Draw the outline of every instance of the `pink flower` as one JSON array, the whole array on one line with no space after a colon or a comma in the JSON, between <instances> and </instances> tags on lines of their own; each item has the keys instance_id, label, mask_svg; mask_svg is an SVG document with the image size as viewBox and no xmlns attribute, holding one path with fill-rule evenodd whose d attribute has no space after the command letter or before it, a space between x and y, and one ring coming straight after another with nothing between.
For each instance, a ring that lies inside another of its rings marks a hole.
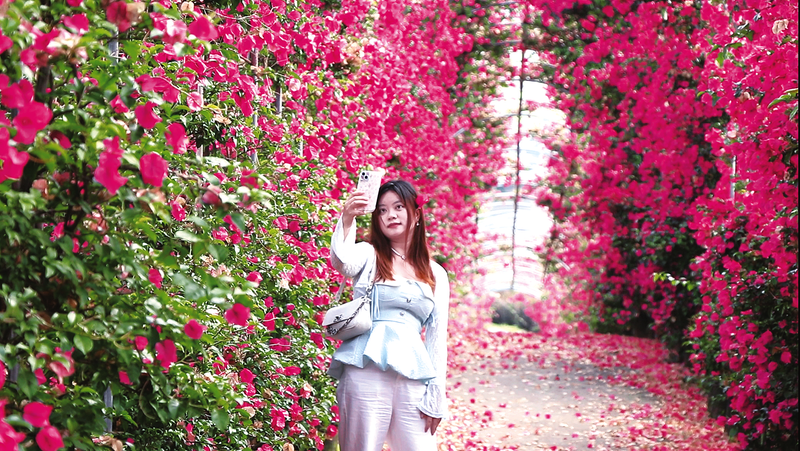
<instances>
[{"instance_id":1,"label":"pink flower","mask_svg":"<svg viewBox=\"0 0 800 451\"><path fill-rule=\"evenodd\" d=\"M7 179L17 179L21 178L23 170L29 159L29 154L26 152L18 152L15 147L8 145L9 135L8 130L4 128L0 128L0 161L2 161L2 166L0 169L0 183Z\"/></svg>"},{"instance_id":2,"label":"pink flower","mask_svg":"<svg viewBox=\"0 0 800 451\"><path fill-rule=\"evenodd\" d=\"M118 171L121 164L121 157L123 152L119 147L119 136L115 136L112 140L106 139L103 141L105 149L100 155L98 164L94 174L96 180L102 185L112 194L116 194L119 188L127 182L128 178L120 175Z\"/></svg>"},{"instance_id":3,"label":"pink flower","mask_svg":"<svg viewBox=\"0 0 800 451\"><path fill-rule=\"evenodd\" d=\"M790 364L792 360L792 356L790 351L783 351L780 358L782 362L786 364ZM2 384L0 384L1 388Z\"/></svg>"},{"instance_id":4,"label":"pink flower","mask_svg":"<svg viewBox=\"0 0 800 451\"><path fill-rule=\"evenodd\" d=\"M171 206L171 213L173 218L177 221L181 221L185 220L187 215L185 210L181 204L174 202L170 204Z\"/></svg>"},{"instance_id":5,"label":"pink flower","mask_svg":"<svg viewBox=\"0 0 800 451\"><path fill-rule=\"evenodd\" d=\"M84 0L67 0L67 4L72 7L76 7L80 6L83 1Z\"/></svg>"},{"instance_id":6,"label":"pink flower","mask_svg":"<svg viewBox=\"0 0 800 451\"><path fill-rule=\"evenodd\" d=\"M250 314L250 309L239 303L236 303L229 309L225 313L225 317L227 321L231 324L242 326L247 326L249 320Z\"/></svg>"},{"instance_id":7,"label":"pink flower","mask_svg":"<svg viewBox=\"0 0 800 451\"><path fill-rule=\"evenodd\" d=\"M2 450L16 451L18 449L17 445L25 440L26 434L17 432L7 423L0 417L0 443L3 447ZM0 402L0 412L2 412L2 402Z\"/></svg>"},{"instance_id":8,"label":"pink flower","mask_svg":"<svg viewBox=\"0 0 800 451\"><path fill-rule=\"evenodd\" d=\"M63 358L66 362L66 364L59 360L53 359L49 364L49 368L60 378L68 377L74 373L75 367L74 361L71 356L72 350L63 353L60 348L56 348L56 353L54 357L57 356Z\"/></svg>"},{"instance_id":9,"label":"pink flower","mask_svg":"<svg viewBox=\"0 0 800 451\"><path fill-rule=\"evenodd\" d=\"M202 108L204 104L203 99L201 94L197 92L191 92L187 97L187 105L190 110L194 112L198 111Z\"/></svg>"},{"instance_id":10,"label":"pink flower","mask_svg":"<svg viewBox=\"0 0 800 451\"><path fill-rule=\"evenodd\" d=\"M334 425L332 424L327 427L326 431L326 435L328 439L333 439L331 438L335 437L338 432L338 428Z\"/></svg>"},{"instance_id":11,"label":"pink flower","mask_svg":"<svg viewBox=\"0 0 800 451\"><path fill-rule=\"evenodd\" d=\"M148 340L146 337L142 336L136 336L134 340L134 344L137 350L141 351L147 348L148 344Z\"/></svg>"},{"instance_id":12,"label":"pink flower","mask_svg":"<svg viewBox=\"0 0 800 451\"><path fill-rule=\"evenodd\" d=\"M2 88L2 97L0 100L0 104L9 108L15 108L20 109L31 103L34 97L34 92L33 87L30 81L23 79L18 83Z\"/></svg>"},{"instance_id":13,"label":"pink flower","mask_svg":"<svg viewBox=\"0 0 800 451\"><path fill-rule=\"evenodd\" d=\"M200 339L207 327L202 325L192 318L191 320L186 323L184 327L184 331L187 336L193 339Z\"/></svg>"},{"instance_id":14,"label":"pink flower","mask_svg":"<svg viewBox=\"0 0 800 451\"><path fill-rule=\"evenodd\" d=\"M120 96L118 94L110 103L110 105L115 112L118 113L124 113L129 111L129 109L122 100Z\"/></svg>"},{"instance_id":15,"label":"pink flower","mask_svg":"<svg viewBox=\"0 0 800 451\"><path fill-rule=\"evenodd\" d=\"M133 385L129 377L125 371L119 371L119 378L121 383L127 385Z\"/></svg>"},{"instance_id":16,"label":"pink flower","mask_svg":"<svg viewBox=\"0 0 800 451\"><path fill-rule=\"evenodd\" d=\"M78 14L71 16L66 16L62 17L62 22L67 26L73 29L78 35L82 35L89 30L89 20L85 14Z\"/></svg>"},{"instance_id":17,"label":"pink flower","mask_svg":"<svg viewBox=\"0 0 800 451\"><path fill-rule=\"evenodd\" d=\"M0 362L0 389L2 389L5 383L6 379L6 369L4 364L1 359ZM1 416L0 416L1 419L3 417ZM0 406L1 410L2 406Z\"/></svg>"},{"instance_id":18,"label":"pink flower","mask_svg":"<svg viewBox=\"0 0 800 451\"><path fill-rule=\"evenodd\" d=\"M23 419L35 427L42 427L49 424L49 416L53 409L53 407L44 404L40 402L32 402L25 405L23 412Z\"/></svg>"},{"instance_id":19,"label":"pink flower","mask_svg":"<svg viewBox=\"0 0 800 451\"><path fill-rule=\"evenodd\" d=\"M8 37L4 35L0 34L0 54L4 52L13 46L13 41Z\"/></svg>"},{"instance_id":20,"label":"pink flower","mask_svg":"<svg viewBox=\"0 0 800 451\"><path fill-rule=\"evenodd\" d=\"M255 376L250 370L245 368L240 371L239 376L240 381L244 383L248 383L249 384L253 382L255 378Z\"/></svg>"},{"instance_id":21,"label":"pink flower","mask_svg":"<svg viewBox=\"0 0 800 451\"><path fill-rule=\"evenodd\" d=\"M154 108L156 104L152 102L148 102L144 105L136 106L135 115L139 124L144 128L149 130L153 128L158 123L163 120L154 112Z\"/></svg>"},{"instance_id":22,"label":"pink flower","mask_svg":"<svg viewBox=\"0 0 800 451\"><path fill-rule=\"evenodd\" d=\"M163 31L162 40L168 44L173 44L182 42L186 39L187 25L183 21L170 19L166 21Z\"/></svg>"},{"instance_id":23,"label":"pink flower","mask_svg":"<svg viewBox=\"0 0 800 451\"><path fill-rule=\"evenodd\" d=\"M284 374L288 376L295 376L300 374L301 373L301 369L299 367L295 366L289 366L284 368Z\"/></svg>"},{"instance_id":24,"label":"pink flower","mask_svg":"<svg viewBox=\"0 0 800 451\"><path fill-rule=\"evenodd\" d=\"M64 447L62 438L58 430L52 426L46 426L40 430L36 437L36 442L42 451L55 451Z\"/></svg>"},{"instance_id":25,"label":"pink flower","mask_svg":"<svg viewBox=\"0 0 800 451\"><path fill-rule=\"evenodd\" d=\"M168 126L165 132L165 136L168 145L172 147L174 154L184 154L188 148L189 140L186 134L184 126L178 122L174 122Z\"/></svg>"},{"instance_id":26,"label":"pink flower","mask_svg":"<svg viewBox=\"0 0 800 451\"><path fill-rule=\"evenodd\" d=\"M168 168L168 162L162 158L157 152L152 152L145 155L140 158L140 171L143 181L157 187L161 187L163 184L163 180L166 176Z\"/></svg>"},{"instance_id":27,"label":"pink flower","mask_svg":"<svg viewBox=\"0 0 800 451\"><path fill-rule=\"evenodd\" d=\"M290 343L289 339L285 338L274 338L269 341L269 345L272 350L279 352L284 352L290 350Z\"/></svg>"},{"instance_id":28,"label":"pink flower","mask_svg":"<svg viewBox=\"0 0 800 451\"><path fill-rule=\"evenodd\" d=\"M59 144L62 148L67 149L71 148L71 143L68 137L59 131L52 131L50 134L51 139Z\"/></svg>"},{"instance_id":29,"label":"pink flower","mask_svg":"<svg viewBox=\"0 0 800 451\"><path fill-rule=\"evenodd\" d=\"M148 278L150 282L154 284L157 288L162 289L162 283L163 279L160 271L156 268L151 268L148 273Z\"/></svg>"},{"instance_id":30,"label":"pink flower","mask_svg":"<svg viewBox=\"0 0 800 451\"><path fill-rule=\"evenodd\" d=\"M25 144L31 144L35 139L37 132L45 128L49 123L52 118L52 111L43 104L39 102L34 101L23 107L19 110L19 114L13 119L13 126L17 129L17 133L14 138L17 142Z\"/></svg>"},{"instance_id":31,"label":"pink flower","mask_svg":"<svg viewBox=\"0 0 800 451\"><path fill-rule=\"evenodd\" d=\"M160 361L162 367L168 370L172 363L177 362L177 351L175 345L173 341L169 339L165 339L155 345L156 354L156 358Z\"/></svg>"},{"instance_id":32,"label":"pink flower","mask_svg":"<svg viewBox=\"0 0 800 451\"><path fill-rule=\"evenodd\" d=\"M276 408L273 404L270 411L271 423L272 429L276 431L282 430L286 425L287 412L285 410Z\"/></svg>"},{"instance_id":33,"label":"pink flower","mask_svg":"<svg viewBox=\"0 0 800 451\"><path fill-rule=\"evenodd\" d=\"M106 7L107 20L117 25L120 32L125 32L131 27L131 23L128 17L128 7L126 1L118 1L110 4Z\"/></svg>"},{"instance_id":34,"label":"pink flower","mask_svg":"<svg viewBox=\"0 0 800 451\"><path fill-rule=\"evenodd\" d=\"M256 284L257 285L259 285L263 279L259 272L255 271L251 271L245 279Z\"/></svg>"},{"instance_id":35,"label":"pink flower","mask_svg":"<svg viewBox=\"0 0 800 451\"><path fill-rule=\"evenodd\" d=\"M207 41L217 39L218 33L215 26L209 21L207 17L200 15L188 27L190 33L199 39Z\"/></svg>"}]
</instances>

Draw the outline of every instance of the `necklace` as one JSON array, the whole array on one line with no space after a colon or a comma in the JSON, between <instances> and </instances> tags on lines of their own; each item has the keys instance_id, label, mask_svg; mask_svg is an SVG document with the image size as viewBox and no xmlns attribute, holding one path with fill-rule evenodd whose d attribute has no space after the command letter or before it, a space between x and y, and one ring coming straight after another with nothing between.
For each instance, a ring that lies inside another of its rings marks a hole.
<instances>
[{"instance_id":1,"label":"necklace","mask_svg":"<svg viewBox=\"0 0 800 451\"><path fill-rule=\"evenodd\" d=\"M399 253L398 251L393 248L391 248L392 252L398 256L404 261L406 260L406 256Z\"/></svg>"}]
</instances>

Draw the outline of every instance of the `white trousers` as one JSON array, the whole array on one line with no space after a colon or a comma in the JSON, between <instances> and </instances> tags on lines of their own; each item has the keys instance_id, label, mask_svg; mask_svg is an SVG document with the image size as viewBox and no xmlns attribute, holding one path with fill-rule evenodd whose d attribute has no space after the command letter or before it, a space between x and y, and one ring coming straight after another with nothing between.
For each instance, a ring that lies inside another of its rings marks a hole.
<instances>
[{"instance_id":1,"label":"white trousers","mask_svg":"<svg viewBox=\"0 0 800 451\"><path fill-rule=\"evenodd\" d=\"M417 407L425 392L425 385L421 382L409 379L390 369L383 371L371 362L362 369L347 364L337 386L337 398L340 420L338 432L340 451L381 451L385 442L389 443L392 451L436 451L436 439L429 431L425 432L425 424Z\"/></svg>"}]
</instances>

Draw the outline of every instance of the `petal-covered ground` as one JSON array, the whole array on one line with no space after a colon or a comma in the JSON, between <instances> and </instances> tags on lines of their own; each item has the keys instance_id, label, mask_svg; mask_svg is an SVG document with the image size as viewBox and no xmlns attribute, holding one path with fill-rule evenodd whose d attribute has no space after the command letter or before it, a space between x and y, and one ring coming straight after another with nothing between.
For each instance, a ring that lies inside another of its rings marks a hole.
<instances>
[{"instance_id":1,"label":"petal-covered ground","mask_svg":"<svg viewBox=\"0 0 800 451\"><path fill-rule=\"evenodd\" d=\"M450 329L449 358L449 391L451 418L442 424L439 434L440 450L569 450L576 449L619 450L738 450L738 445L728 439L721 426L708 417L705 399L698 389L686 383L688 372L681 364L666 363L668 353L658 341L637 338L579 332L564 333L549 337L538 334L492 330L474 320L456 319Z\"/></svg>"}]
</instances>

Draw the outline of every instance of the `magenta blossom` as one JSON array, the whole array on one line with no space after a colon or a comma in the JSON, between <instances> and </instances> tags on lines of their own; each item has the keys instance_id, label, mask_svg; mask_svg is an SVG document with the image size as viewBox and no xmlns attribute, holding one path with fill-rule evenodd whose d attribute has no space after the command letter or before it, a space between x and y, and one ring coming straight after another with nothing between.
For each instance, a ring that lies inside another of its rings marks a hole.
<instances>
[{"instance_id":1,"label":"magenta blossom","mask_svg":"<svg viewBox=\"0 0 800 451\"><path fill-rule=\"evenodd\" d=\"M142 105L136 107L135 111L135 115L139 124L144 128L149 130L153 128L158 123L163 120L155 113L154 109L156 104L152 102L147 102L146 104Z\"/></svg>"},{"instance_id":2,"label":"magenta blossom","mask_svg":"<svg viewBox=\"0 0 800 451\"><path fill-rule=\"evenodd\" d=\"M168 162L156 152L152 152L145 155L140 158L140 171L144 182L160 188L163 184L163 180L166 176L168 168Z\"/></svg>"},{"instance_id":3,"label":"magenta blossom","mask_svg":"<svg viewBox=\"0 0 800 451\"><path fill-rule=\"evenodd\" d=\"M231 324L242 326L244 327L248 325L248 323L250 316L250 309L239 303L236 303L229 309L225 313L225 319Z\"/></svg>"},{"instance_id":4,"label":"magenta blossom","mask_svg":"<svg viewBox=\"0 0 800 451\"><path fill-rule=\"evenodd\" d=\"M193 339L200 339L207 327L202 325L192 318L191 320L186 323L184 327L184 331L187 336Z\"/></svg>"}]
</instances>

